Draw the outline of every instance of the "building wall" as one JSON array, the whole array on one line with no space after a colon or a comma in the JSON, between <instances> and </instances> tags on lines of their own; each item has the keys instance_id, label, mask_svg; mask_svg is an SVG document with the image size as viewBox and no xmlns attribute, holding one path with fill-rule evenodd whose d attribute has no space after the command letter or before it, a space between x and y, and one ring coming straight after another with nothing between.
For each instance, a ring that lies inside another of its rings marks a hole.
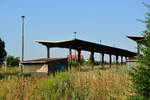
<instances>
[{"instance_id":1,"label":"building wall","mask_svg":"<svg viewBox=\"0 0 150 100\"><path fill-rule=\"evenodd\" d=\"M139 63L139 61L135 60L137 61L134 61L130 60L132 61L129 60L127 61L126 62L126 66L130 68L138 65Z\"/></svg>"},{"instance_id":2,"label":"building wall","mask_svg":"<svg viewBox=\"0 0 150 100\"><path fill-rule=\"evenodd\" d=\"M27 64L29 65L24 65L23 68L24 71L27 72L41 72L48 73L48 65L46 64Z\"/></svg>"}]
</instances>

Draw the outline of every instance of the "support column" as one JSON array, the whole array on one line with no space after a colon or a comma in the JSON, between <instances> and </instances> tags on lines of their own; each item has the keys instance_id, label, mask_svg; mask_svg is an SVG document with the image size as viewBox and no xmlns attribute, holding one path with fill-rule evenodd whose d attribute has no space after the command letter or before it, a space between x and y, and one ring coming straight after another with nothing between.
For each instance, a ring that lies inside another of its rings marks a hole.
<instances>
[{"instance_id":1,"label":"support column","mask_svg":"<svg viewBox=\"0 0 150 100\"><path fill-rule=\"evenodd\" d=\"M127 61L127 57L125 57L126 62Z\"/></svg>"},{"instance_id":2,"label":"support column","mask_svg":"<svg viewBox=\"0 0 150 100\"><path fill-rule=\"evenodd\" d=\"M50 47L47 47L47 58L50 58Z\"/></svg>"},{"instance_id":3,"label":"support column","mask_svg":"<svg viewBox=\"0 0 150 100\"><path fill-rule=\"evenodd\" d=\"M75 54L74 63L77 63L77 55L76 57L77 53L76 55L76 49L75 51L74 49L75 53L74 56Z\"/></svg>"},{"instance_id":4,"label":"support column","mask_svg":"<svg viewBox=\"0 0 150 100\"><path fill-rule=\"evenodd\" d=\"M94 52L91 52L91 57L92 63L96 62L94 60Z\"/></svg>"},{"instance_id":5,"label":"support column","mask_svg":"<svg viewBox=\"0 0 150 100\"><path fill-rule=\"evenodd\" d=\"M69 49L69 57L70 55L69 64L70 70L71 72L72 60L72 51L73 50Z\"/></svg>"},{"instance_id":6,"label":"support column","mask_svg":"<svg viewBox=\"0 0 150 100\"><path fill-rule=\"evenodd\" d=\"M100 60L99 58L100 62L99 65L101 65L101 52L100 55Z\"/></svg>"},{"instance_id":7,"label":"support column","mask_svg":"<svg viewBox=\"0 0 150 100\"><path fill-rule=\"evenodd\" d=\"M92 69L94 69L94 53L95 52L91 51L91 59L90 59L92 63Z\"/></svg>"},{"instance_id":8,"label":"support column","mask_svg":"<svg viewBox=\"0 0 150 100\"><path fill-rule=\"evenodd\" d=\"M78 52L78 67L80 72L80 67L81 61L80 63L81 57L81 50L77 50Z\"/></svg>"},{"instance_id":9,"label":"support column","mask_svg":"<svg viewBox=\"0 0 150 100\"><path fill-rule=\"evenodd\" d=\"M112 56L113 55L109 54L109 62L110 60L109 65L111 69L112 61Z\"/></svg>"},{"instance_id":10,"label":"support column","mask_svg":"<svg viewBox=\"0 0 150 100\"><path fill-rule=\"evenodd\" d=\"M118 55L116 55L116 63L118 66Z\"/></svg>"},{"instance_id":11,"label":"support column","mask_svg":"<svg viewBox=\"0 0 150 100\"><path fill-rule=\"evenodd\" d=\"M102 53L102 68L104 68L104 53Z\"/></svg>"},{"instance_id":12,"label":"support column","mask_svg":"<svg viewBox=\"0 0 150 100\"><path fill-rule=\"evenodd\" d=\"M140 46L138 42L137 43L137 55L140 55Z\"/></svg>"},{"instance_id":13,"label":"support column","mask_svg":"<svg viewBox=\"0 0 150 100\"><path fill-rule=\"evenodd\" d=\"M123 56L121 56L121 63L123 66Z\"/></svg>"}]
</instances>

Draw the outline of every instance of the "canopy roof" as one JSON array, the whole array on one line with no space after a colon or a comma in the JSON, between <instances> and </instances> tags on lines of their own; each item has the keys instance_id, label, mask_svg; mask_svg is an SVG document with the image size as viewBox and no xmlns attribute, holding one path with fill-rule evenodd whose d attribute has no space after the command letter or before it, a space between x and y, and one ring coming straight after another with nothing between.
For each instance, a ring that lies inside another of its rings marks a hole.
<instances>
[{"instance_id":1,"label":"canopy roof","mask_svg":"<svg viewBox=\"0 0 150 100\"><path fill-rule=\"evenodd\" d=\"M145 46L146 43L143 36L139 36L129 35L127 37L137 42L137 43L144 44Z\"/></svg>"},{"instance_id":2,"label":"canopy roof","mask_svg":"<svg viewBox=\"0 0 150 100\"><path fill-rule=\"evenodd\" d=\"M78 50L83 50L93 52L97 52L102 53L115 55L128 57L132 57L138 54L135 53L127 50L126 50L118 48L108 46L100 44L90 42L77 39L71 39L73 40L58 41L50 41L36 40L36 42L41 43L39 44L45 45L45 46L50 48L55 47L64 48L68 48Z\"/></svg>"},{"instance_id":3,"label":"canopy roof","mask_svg":"<svg viewBox=\"0 0 150 100\"><path fill-rule=\"evenodd\" d=\"M135 41L143 40L145 38L143 36L139 36L127 35L127 37Z\"/></svg>"}]
</instances>

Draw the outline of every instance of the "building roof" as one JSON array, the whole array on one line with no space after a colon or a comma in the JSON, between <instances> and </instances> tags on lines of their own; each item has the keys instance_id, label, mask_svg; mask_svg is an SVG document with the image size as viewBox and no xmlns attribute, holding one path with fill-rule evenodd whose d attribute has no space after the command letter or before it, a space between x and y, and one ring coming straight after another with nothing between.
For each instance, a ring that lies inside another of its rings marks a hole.
<instances>
[{"instance_id":1,"label":"building roof","mask_svg":"<svg viewBox=\"0 0 150 100\"><path fill-rule=\"evenodd\" d=\"M23 61L22 64L43 64L53 61L66 60L68 58L42 58L44 59L39 59L31 60Z\"/></svg>"},{"instance_id":2,"label":"building roof","mask_svg":"<svg viewBox=\"0 0 150 100\"><path fill-rule=\"evenodd\" d=\"M35 41L41 44L50 48L55 47L64 48L68 48L78 50L83 50L93 52L95 52L109 54L115 55L128 57L132 57L138 54L135 53L127 50L126 50L114 47L112 47L100 44L90 42L82 40L76 39L71 39L73 40L58 41L49 41L37 40Z\"/></svg>"}]
</instances>

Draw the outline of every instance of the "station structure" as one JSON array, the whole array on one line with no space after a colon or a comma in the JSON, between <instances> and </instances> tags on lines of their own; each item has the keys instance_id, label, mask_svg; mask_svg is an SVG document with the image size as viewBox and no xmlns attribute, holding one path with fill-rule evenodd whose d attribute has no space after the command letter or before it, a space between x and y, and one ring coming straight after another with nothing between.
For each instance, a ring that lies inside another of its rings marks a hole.
<instances>
[{"instance_id":1,"label":"station structure","mask_svg":"<svg viewBox=\"0 0 150 100\"><path fill-rule=\"evenodd\" d=\"M95 43L91 42L78 39L70 39L72 40L56 41L51 41L37 40L34 42L38 42L38 43L43 45L46 46L47 50L47 58L50 58L50 49L53 48L57 47L58 48L66 48L70 51L69 52L70 57L72 54L72 50L76 50L78 53L78 58L79 70L80 68L80 62L81 52L83 51L87 51L91 53L91 59L93 64L94 62L94 53L100 53L101 55L101 65L103 66L104 64L105 54L109 55L109 65L111 68L112 62L112 55L116 56L115 57L116 64L118 64L119 56L121 61L121 63L122 65L124 61L123 61L125 57L125 61L126 60L129 58L131 58L137 55L137 53L122 49L118 48L105 45ZM72 60L68 61L70 62L69 65L71 70L71 68Z\"/></svg>"}]
</instances>

